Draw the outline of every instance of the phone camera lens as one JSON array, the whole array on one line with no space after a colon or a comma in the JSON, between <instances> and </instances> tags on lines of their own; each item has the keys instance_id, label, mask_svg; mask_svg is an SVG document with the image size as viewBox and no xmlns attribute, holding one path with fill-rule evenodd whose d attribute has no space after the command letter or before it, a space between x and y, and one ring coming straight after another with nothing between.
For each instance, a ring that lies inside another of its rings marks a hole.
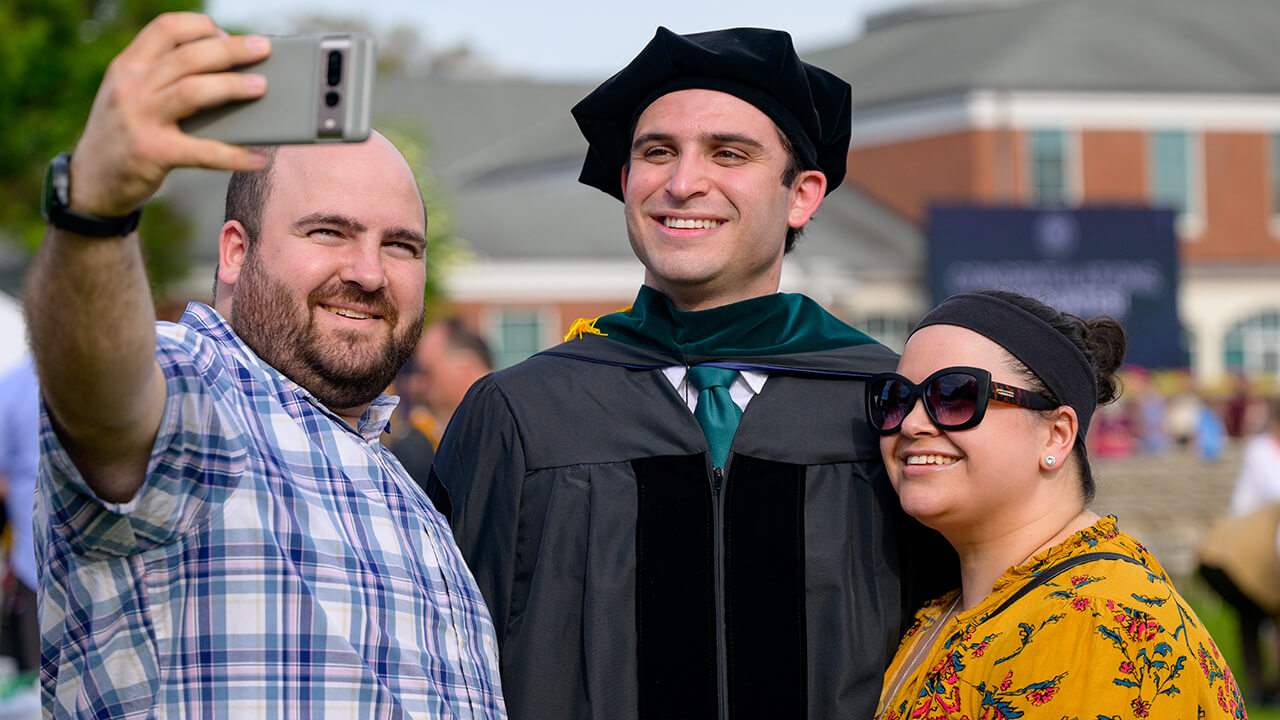
<instances>
[{"instance_id":1,"label":"phone camera lens","mask_svg":"<svg viewBox=\"0 0 1280 720\"><path fill-rule=\"evenodd\" d=\"M330 86L334 86L338 85L341 79L342 61L342 55L338 50L333 50L328 53L327 70L327 81Z\"/></svg>"},{"instance_id":2,"label":"phone camera lens","mask_svg":"<svg viewBox=\"0 0 1280 720\"><path fill-rule=\"evenodd\" d=\"M330 91L325 96L325 104L329 107L334 107L338 105L340 101L340 95L336 92Z\"/></svg>"}]
</instances>

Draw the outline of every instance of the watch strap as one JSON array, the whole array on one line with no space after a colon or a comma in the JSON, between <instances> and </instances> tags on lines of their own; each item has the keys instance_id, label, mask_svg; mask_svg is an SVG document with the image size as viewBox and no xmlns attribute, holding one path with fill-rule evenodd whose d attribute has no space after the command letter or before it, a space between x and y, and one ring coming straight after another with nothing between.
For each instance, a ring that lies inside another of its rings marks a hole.
<instances>
[{"instance_id":1,"label":"watch strap","mask_svg":"<svg viewBox=\"0 0 1280 720\"><path fill-rule=\"evenodd\" d=\"M69 208L70 196L70 153L62 152L53 158L46 174L41 206L43 216L48 223L59 229L84 236L104 238L126 236L136 230L140 220L141 208L123 217L104 217L77 212Z\"/></svg>"}]
</instances>

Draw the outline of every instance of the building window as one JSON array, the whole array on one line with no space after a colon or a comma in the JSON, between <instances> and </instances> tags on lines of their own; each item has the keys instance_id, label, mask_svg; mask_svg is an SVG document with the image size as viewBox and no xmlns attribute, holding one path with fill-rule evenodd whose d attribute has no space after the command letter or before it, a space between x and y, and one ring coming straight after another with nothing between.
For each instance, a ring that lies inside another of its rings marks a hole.
<instances>
[{"instance_id":1,"label":"building window","mask_svg":"<svg viewBox=\"0 0 1280 720\"><path fill-rule=\"evenodd\" d=\"M1040 205L1065 205L1068 201L1068 181L1067 134L1064 130L1038 129L1030 132L1030 162L1031 195L1034 203Z\"/></svg>"},{"instance_id":2,"label":"building window","mask_svg":"<svg viewBox=\"0 0 1280 720\"><path fill-rule=\"evenodd\" d=\"M858 329L887 347L897 352L902 352L909 334L914 325L914 321L909 318L893 315L869 315L852 324Z\"/></svg>"},{"instance_id":3,"label":"building window","mask_svg":"<svg viewBox=\"0 0 1280 720\"><path fill-rule=\"evenodd\" d=\"M1185 131L1163 130L1152 133L1150 140L1150 167L1152 203L1158 206L1174 208L1182 217L1196 215L1193 188L1194 172L1191 149L1191 135Z\"/></svg>"},{"instance_id":4,"label":"building window","mask_svg":"<svg viewBox=\"0 0 1280 720\"><path fill-rule=\"evenodd\" d=\"M533 354L543 349L543 338L546 325L542 315L538 310L515 309L501 309L495 311L491 328L492 347L496 369L508 367L524 360Z\"/></svg>"},{"instance_id":5,"label":"building window","mask_svg":"<svg viewBox=\"0 0 1280 720\"><path fill-rule=\"evenodd\" d=\"M1247 318L1232 326L1226 334L1224 344L1224 364L1228 371L1242 371L1248 373L1280 374L1280 309L1263 312Z\"/></svg>"}]
</instances>

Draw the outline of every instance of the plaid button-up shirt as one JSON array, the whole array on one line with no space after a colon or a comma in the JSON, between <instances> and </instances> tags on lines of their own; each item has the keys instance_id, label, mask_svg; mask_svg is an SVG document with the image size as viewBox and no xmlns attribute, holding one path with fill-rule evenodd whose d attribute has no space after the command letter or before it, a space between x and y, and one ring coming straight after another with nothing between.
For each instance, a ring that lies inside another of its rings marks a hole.
<instances>
[{"instance_id":1,"label":"plaid button-up shirt","mask_svg":"<svg viewBox=\"0 0 1280 720\"><path fill-rule=\"evenodd\" d=\"M167 379L167 404L143 486L127 504L110 504L94 497L42 414L42 455L36 514L42 644L41 680L46 717L197 717L504 718L494 632L485 605L443 519L379 440L396 400L383 395L364 413L356 433L312 395L258 359L208 306L191 304L179 325L159 323L157 357Z\"/></svg>"}]
</instances>

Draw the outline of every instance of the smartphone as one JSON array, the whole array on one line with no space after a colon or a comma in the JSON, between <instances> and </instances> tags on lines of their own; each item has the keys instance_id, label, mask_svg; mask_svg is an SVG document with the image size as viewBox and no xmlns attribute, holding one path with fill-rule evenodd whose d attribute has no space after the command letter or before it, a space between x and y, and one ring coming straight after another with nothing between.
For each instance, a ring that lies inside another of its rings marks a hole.
<instances>
[{"instance_id":1,"label":"smartphone","mask_svg":"<svg viewBox=\"0 0 1280 720\"><path fill-rule=\"evenodd\" d=\"M237 67L236 71L257 73L267 77L267 91L262 97L203 109L179 122L180 128L188 134L243 145L264 145L364 141L370 134L370 118L376 67L375 43L372 35L365 33L323 34L272 36L270 56L260 62Z\"/></svg>"}]
</instances>

